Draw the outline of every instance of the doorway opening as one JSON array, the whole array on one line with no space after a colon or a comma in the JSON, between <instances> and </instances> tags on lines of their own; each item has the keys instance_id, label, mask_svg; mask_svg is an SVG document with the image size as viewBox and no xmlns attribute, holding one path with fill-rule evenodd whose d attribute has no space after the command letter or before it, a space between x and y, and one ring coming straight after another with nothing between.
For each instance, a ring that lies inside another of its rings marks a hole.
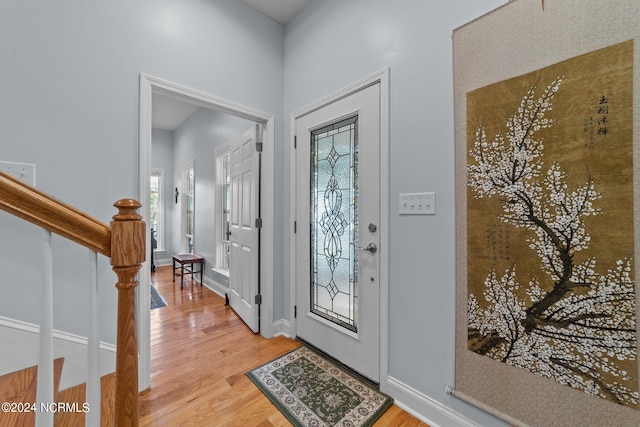
<instances>
[{"instance_id":1,"label":"doorway opening","mask_svg":"<svg viewBox=\"0 0 640 427\"><path fill-rule=\"evenodd\" d=\"M274 164L275 118L272 114L239 104L143 73L140 77L139 146L139 199L142 203L141 213L145 221L149 222L150 210L146 201L150 201L150 179L151 173L153 96L158 95L172 97L190 105L244 119L259 125L261 132L262 165L261 172L265 182L260 187L261 195L259 209L260 213L261 233L258 250L261 255L259 276L260 286L260 334L267 338L273 337L273 287L274 265L273 258L274 226ZM149 256L139 274L137 315L140 359L139 360L139 387L142 391L150 386L150 293L151 273ZM147 247L151 248L151 236L148 228L146 237ZM216 161L212 157L211 165ZM197 251L197 239L194 243Z\"/></svg>"}]
</instances>

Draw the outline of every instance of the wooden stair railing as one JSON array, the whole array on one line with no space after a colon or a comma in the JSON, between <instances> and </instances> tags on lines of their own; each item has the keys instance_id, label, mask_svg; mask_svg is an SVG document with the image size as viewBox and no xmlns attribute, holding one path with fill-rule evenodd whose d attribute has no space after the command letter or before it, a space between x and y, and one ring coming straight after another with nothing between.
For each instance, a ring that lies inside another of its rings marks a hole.
<instances>
[{"instance_id":1,"label":"wooden stair railing","mask_svg":"<svg viewBox=\"0 0 640 427\"><path fill-rule=\"evenodd\" d=\"M118 302L116 360L116 383L115 426L138 426L138 353L136 323L136 306L135 289L138 284L136 276L145 260L145 225L137 211L141 207L140 203L132 199L124 199L113 204L119 211L109 226L73 207L61 202L5 173L0 172L0 209L111 258L111 265L117 276Z\"/></svg>"}]
</instances>

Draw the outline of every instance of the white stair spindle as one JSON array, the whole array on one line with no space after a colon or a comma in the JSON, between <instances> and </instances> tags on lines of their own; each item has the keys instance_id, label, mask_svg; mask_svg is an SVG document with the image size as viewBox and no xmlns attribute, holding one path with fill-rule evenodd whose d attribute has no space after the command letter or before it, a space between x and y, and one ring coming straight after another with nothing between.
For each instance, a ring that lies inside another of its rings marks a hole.
<instances>
[{"instance_id":1,"label":"white stair spindle","mask_svg":"<svg viewBox=\"0 0 640 427\"><path fill-rule=\"evenodd\" d=\"M40 330L39 334L40 342L40 348L39 361L37 375L37 386L36 403L37 407L36 416L36 427L48 427L53 426L54 420L54 411L41 411L42 405L51 405L55 402L54 389L53 348L53 269L51 237L51 232L47 230L43 229L42 258L42 268L43 276L41 294L41 309Z\"/></svg>"},{"instance_id":2,"label":"white stair spindle","mask_svg":"<svg viewBox=\"0 0 640 427\"><path fill-rule=\"evenodd\" d=\"M100 354L98 324L98 297L97 254L95 251L90 251L89 256L89 313L90 317L89 324L88 349L88 370L86 392L86 402L89 406L89 412L86 413L86 426L100 426L101 400L100 373Z\"/></svg>"}]
</instances>

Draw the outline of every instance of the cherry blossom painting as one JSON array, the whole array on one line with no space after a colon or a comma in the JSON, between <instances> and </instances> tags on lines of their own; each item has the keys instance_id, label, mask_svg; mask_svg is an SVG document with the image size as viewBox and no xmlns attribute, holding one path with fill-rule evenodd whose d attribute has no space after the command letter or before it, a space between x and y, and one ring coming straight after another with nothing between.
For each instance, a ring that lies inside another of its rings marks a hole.
<instances>
[{"instance_id":1,"label":"cherry blossom painting","mask_svg":"<svg viewBox=\"0 0 640 427\"><path fill-rule=\"evenodd\" d=\"M467 94L467 347L471 351L618 404L638 409L640 401L638 382L633 183L633 44L630 40L549 66L534 72L475 90Z\"/></svg>"}]
</instances>

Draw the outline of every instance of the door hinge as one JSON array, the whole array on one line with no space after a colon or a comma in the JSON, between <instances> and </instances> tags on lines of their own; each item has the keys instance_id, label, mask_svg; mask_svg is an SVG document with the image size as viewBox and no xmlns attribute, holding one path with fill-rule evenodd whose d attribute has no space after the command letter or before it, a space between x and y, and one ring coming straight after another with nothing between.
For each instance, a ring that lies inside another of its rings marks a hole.
<instances>
[{"instance_id":1,"label":"door hinge","mask_svg":"<svg viewBox=\"0 0 640 427\"><path fill-rule=\"evenodd\" d=\"M262 218L256 218L255 223L255 227L258 228L262 228Z\"/></svg>"},{"instance_id":2,"label":"door hinge","mask_svg":"<svg viewBox=\"0 0 640 427\"><path fill-rule=\"evenodd\" d=\"M294 308L294 318L297 318L297 305L295 305Z\"/></svg>"},{"instance_id":3,"label":"door hinge","mask_svg":"<svg viewBox=\"0 0 640 427\"><path fill-rule=\"evenodd\" d=\"M297 147L297 136L294 136L294 149L298 148Z\"/></svg>"},{"instance_id":4,"label":"door hinge","mask_svg":"<svg viewBox=\"0 0 640 427\"><path fill-rule=\"evenodd\" d=\"M293 227L294 229L294 234L297 233L297 221L294 221Z\"/></svg>"},{"instance_id":5,"label":"door hinge","mask_svg":"<svg viewBox=\"0 0 640 427\"><path fill-rule=\"evenodd\" d=\"M257 294L256 296L255 294L255 304L258 305L262 304L262 298L261 294Z\"/></svg>"},{"instance_id":6,"label":"door hinge","mask_svg":"<svg viewBox=\"0 0 640 427\"><path fill-rule=\"evenodd\" d=\"M262 151L263 153L263 142L256 142L256 151L261 153Z\"/></svg>"}]
</instances>

